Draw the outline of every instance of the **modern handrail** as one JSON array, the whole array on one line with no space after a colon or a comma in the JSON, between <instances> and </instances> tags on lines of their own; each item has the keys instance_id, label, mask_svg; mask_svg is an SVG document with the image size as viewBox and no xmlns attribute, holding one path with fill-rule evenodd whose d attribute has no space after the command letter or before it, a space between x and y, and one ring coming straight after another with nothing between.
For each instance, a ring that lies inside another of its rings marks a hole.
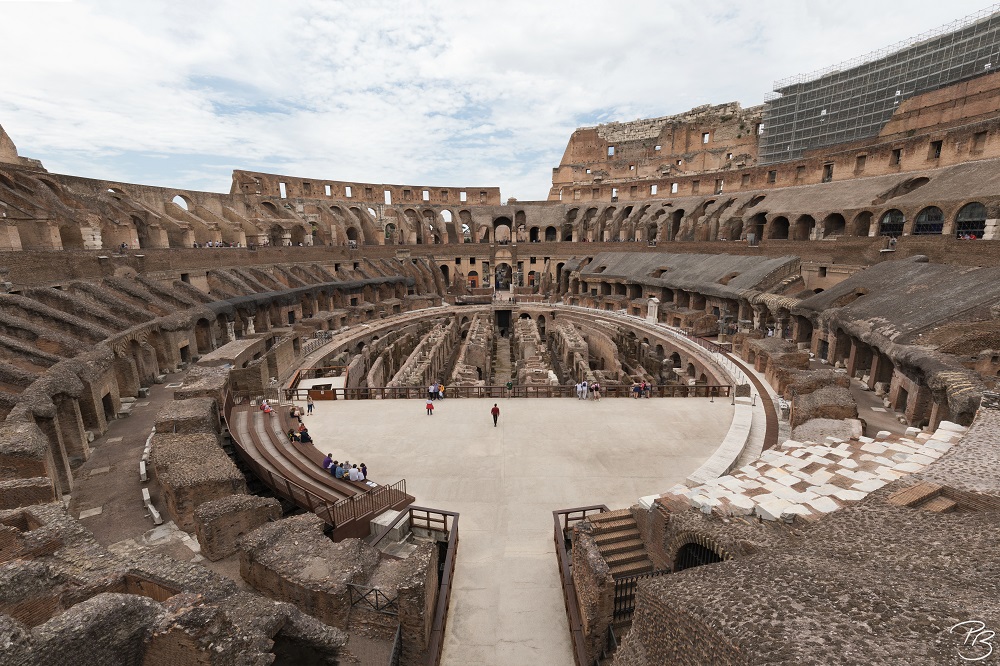
<instances>
[{"instance_id":1,"label":"modern handrail","mask_svg":"<svg viewBox=\"0 0 1000 666\"><path fill-rule=\"evenodd\" d=\"M515 385L509 390L504 386L456 386L446 386L446 398L485 398L498 399L510 397L517 398L576 398L575 386L555 385ZM427 387L369 387L337 388L332 391L337 399L355 400L376 399L427 399ZM701 384L687 385L681 384L657 385L650 386L650 397L729 397L732 386L728 384ZM609 385L601 384L601 397L619 398L632 396L633 384L619 384ZM304 400L308 389L285 389L287 399ZM259 399L260 392L242 391L238 393L240 398Z\"/></svg>"}]
</instances>

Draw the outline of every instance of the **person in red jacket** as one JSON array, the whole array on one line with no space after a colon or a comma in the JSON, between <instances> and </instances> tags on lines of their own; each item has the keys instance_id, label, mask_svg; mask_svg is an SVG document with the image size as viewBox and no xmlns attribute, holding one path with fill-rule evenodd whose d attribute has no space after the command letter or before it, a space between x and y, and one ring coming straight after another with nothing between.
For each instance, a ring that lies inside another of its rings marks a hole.
<instances>
[{"instance_id":1,"label":"person in red jacket","mask_svg":"<svg viewBox=\"0 0 1000 666\"><path fill-rule=\"evenodd\" d=\"M495 403L492 409L491 408L491 413L495 428L497 425L497 423L500 412L499 406Z\"/></svg>"}]
</instances>

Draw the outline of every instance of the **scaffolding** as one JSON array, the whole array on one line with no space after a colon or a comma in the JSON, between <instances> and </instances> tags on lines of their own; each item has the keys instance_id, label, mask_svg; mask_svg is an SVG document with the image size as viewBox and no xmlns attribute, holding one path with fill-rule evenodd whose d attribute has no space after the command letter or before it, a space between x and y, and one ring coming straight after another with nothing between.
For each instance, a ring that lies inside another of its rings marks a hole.
<instances>
[{"instance_id":1,"label":"scaffolding","mask_svg":"<svg viewBox=\"0 0 1000 666\"><path fill-rule=\"evenodd\" d=\"M1000 3L984 10L899 43L812 73L794 76L774 82L774 92L766 98L760 140L759 163L767 164L800 158L808 150L870 137L877 135L902 101L908 98L991 72L1000 65Z\"/></svg>"}]
</instances>

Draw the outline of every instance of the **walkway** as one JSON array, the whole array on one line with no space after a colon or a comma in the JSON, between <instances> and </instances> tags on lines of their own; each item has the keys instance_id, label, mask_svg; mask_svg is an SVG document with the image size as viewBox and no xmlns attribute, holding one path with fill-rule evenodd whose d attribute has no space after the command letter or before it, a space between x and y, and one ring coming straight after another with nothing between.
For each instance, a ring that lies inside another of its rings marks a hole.
<instances>
[{"instance_id":1,"label":"walkway","mask_svg":"<svg viewBox=\"0 0 1000 666\"><path fill-rule=\"evenodd\" d=\"M608 399L598 402L571 399L502 399L499 427L494 428L489 413L493 400L453 398L438 402L433 416L426 416L421 400L317 401L315 414L304 418L319 447L338 458L367 463L372 475L387 483L406 477L408 490L423 505L461 513L461 540L442 663L448 666L530 664L572 666L573 660L553 547L551 511L601 502L613 509L629 507L640 497L663 492L689 475L711 454L728 431L734 410L728 402L689 398L641 400Z\"/></svg>"}]
</instances>

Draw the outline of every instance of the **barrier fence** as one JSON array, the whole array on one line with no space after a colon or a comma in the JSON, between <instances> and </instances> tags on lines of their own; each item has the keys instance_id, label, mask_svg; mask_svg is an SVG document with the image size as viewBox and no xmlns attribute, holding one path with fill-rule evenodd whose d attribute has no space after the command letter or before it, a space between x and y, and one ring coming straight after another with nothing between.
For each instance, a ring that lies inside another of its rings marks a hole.
<instances>
[{"instance_id":1,"label":"barrier fence","mask_svg":"<svg viewBox=\"0 0 1000 666\"><path fill-rule=\"evenodd\" d=\"M575 386L525 385L516 385L509 389L504 386L446 386L445 398L576 398ZM362 387L333 389L329 392L333 400L402 399L426 399L428 395L427 387L419 386L403 387ZM704 398L730 397L732 385L679 385L651 385L643 397L664 398L700 397ZM632 384L610 385L601 384L601 398L624 398L637 396ZM305 389L284 389L285 400L305 400L309 390ZM258 399L263 396L258 392L236 392L242 399ZM588 398L593 400L594 394L590 393Z\"/></svg>"},{"instance_id":2,"label":"barrier fence","mask_svg":"<svg viewBox=\"0 0 1000 666\"><path fill-rule=\"evenodd\" d=\"M319 516L327 523L335 528L339 529L356 522L367 521L406 498L406 483L404 479L390 485L382 485L340 500L332 504L298 484L269 470L259 463L246 448L246 443L242 442L234 430L230 427L230 433L237 456L273 493ZM224 413L227 425L231 423L232 412L241 401L234 391L226 394Z\"/></svg>"},{"instance_id":3,"label":"barrier fence","mask_svg":"<svg viewBox=\"0 0 1000 666\"><path fill-rule=\"evenodd\" d=\"M568 534L574 524L583 520L590 514L608 512L608 507L604 505L594 505L557 511L553 511L555 548L562 586L564 602L567 612L575 662L576 666L589 666L582 618L572 577L570 552L571 544Z\"/></svg>"}]
</instances>

